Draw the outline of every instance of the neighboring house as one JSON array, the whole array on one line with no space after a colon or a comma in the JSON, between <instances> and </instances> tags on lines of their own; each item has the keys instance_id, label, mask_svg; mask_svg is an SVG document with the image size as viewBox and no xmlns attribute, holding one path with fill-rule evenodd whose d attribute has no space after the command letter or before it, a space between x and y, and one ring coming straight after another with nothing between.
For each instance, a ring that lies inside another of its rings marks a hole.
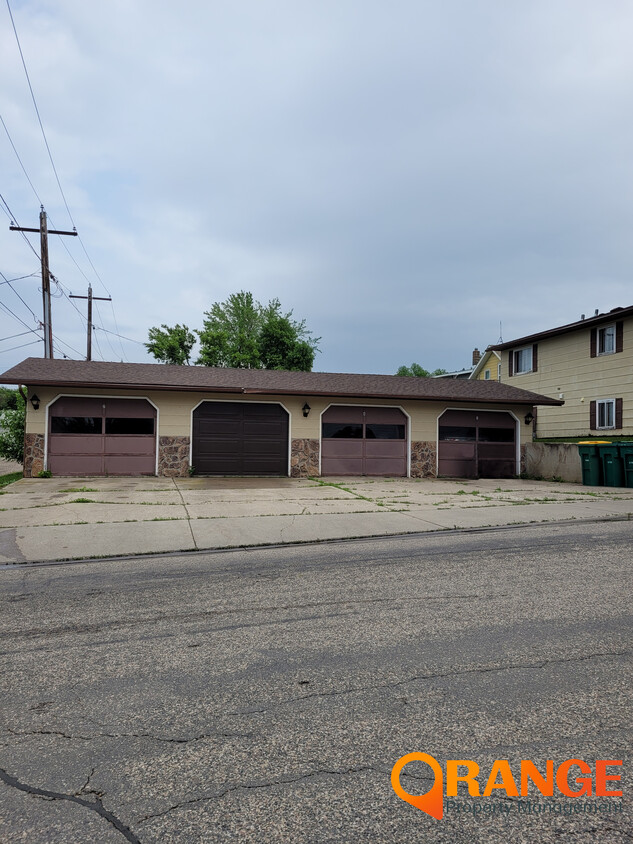
<instances>
[{"instance_id":1,"label":"neighboring house","mask_svg":"<svg viewBox=\"0 0 633 844\"><path fill-rule=\"evenodd\" d=\"M489 347L479 359L470 376L471 380L485 380L502 381L501 364L501 355L496 351Z\"/></svg>"},{"instance_id":2,"label":"neighboring house","mask_svg":"<svg viewBox=\"0 0 633 844\"><path fill-rule=\"evenodd\" d=\"M28 391L24 472L30 477L47 468L57 475L140 475L187 476L190 467L204 475L333 475L509 477L521 472L522 447L532 436L525 419L535 405L560 405L560 401L495 382L372 375L274 371L29 358L0 376L1 383L25 384Z\"/></svg>"},{"instance_id":3,"label":"neighboring house","mask_svg":"<svg viewBox=\"0 0 633 844\"><path fill-rule=\"evenodd\" d=\"M501 353L502 376L505 383L554 396L565 402L562 407L541 407L535 415L535 432L537 437L574 437L592 435L633 435L633 306L596 314L592 317L562 326L492 346L490 350Z\"/></svg>"},{"instance_id":4,"label":"neighboring house","mask_svg":"<svg viewBox=\"0 0 633 844\"><path fill-rule=\"evenodd\" d=\"M441 374L431 376L435 378L450 379L468 379L472 377L472 374L477 364L481 358L481 353L476 347L472 354L472 364L470 368L448 372Z\"/></svg>"}]
</instances>

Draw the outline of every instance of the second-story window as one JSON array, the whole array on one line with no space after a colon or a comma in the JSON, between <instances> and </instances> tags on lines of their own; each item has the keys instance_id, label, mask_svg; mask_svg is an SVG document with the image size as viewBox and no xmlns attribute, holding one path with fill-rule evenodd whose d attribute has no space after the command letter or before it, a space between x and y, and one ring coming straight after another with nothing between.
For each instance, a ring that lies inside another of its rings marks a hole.
<instances>
[{"instance_id":1,"label":"second-story window","mask_svg":"<svg viewBox=\"0 0 633 844\"><path fill-rule=\"evenodd\" d=\"M531 372L533 368L533 350L532 346L523 348L513 351L514 359L514 374L519 374Z\"/></svg>"},{"instance_id":2,"label":"second-story window","mask_svg":"<svg viewBox=\"0 0 633 844\"><path fill-rule=\"evenodd\" d=\"M616 347L616 330L615 323L598 329L597 336L597 351L598 355L611 354L615 353Z\"/></svg>"}]
</instances>

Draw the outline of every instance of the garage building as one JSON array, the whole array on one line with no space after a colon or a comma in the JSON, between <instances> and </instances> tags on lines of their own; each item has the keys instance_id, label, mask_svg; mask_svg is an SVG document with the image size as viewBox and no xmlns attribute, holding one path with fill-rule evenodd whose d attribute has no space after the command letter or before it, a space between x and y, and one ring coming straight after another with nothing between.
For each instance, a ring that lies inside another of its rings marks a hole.
<instances>
[{"instance_id":1,"label":"garage building","mask_svg":"<svg viewBox=\"0 0 633 844\"><path fill-rule=\"evenodd\" d=\"M559 405L563 402L497 382L355 374L313 373L29 358L0 376L1 383L20 385L27 398L24 472L29 478L48 468L54 475L156 475L184 477L191 471L201 475L337 476L450 477L511 477L521 472L522 445L531 440L533 407L540 405Z\"/></svg>"}]
</instances>

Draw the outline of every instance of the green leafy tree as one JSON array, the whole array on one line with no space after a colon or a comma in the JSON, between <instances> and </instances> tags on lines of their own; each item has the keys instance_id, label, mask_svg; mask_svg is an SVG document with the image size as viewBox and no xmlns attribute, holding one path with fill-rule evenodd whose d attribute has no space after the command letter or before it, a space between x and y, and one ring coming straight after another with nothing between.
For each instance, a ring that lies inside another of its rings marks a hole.
<instances>
[{"instance_id":1,"label":"green leafy tree","mask_svg":"<svg viewBox=\"0 0 633 844\"><path fill-rule=\"evenodd\" d=\"M180 365L190 364L191 351L195 342L195 336L186 325L176 325L172 327L162 324L160 328L153 327L148 330L148 342L144 344L150 353L159 361L164 363Z\"/></svg>"},{"instance_id":2,"label":"green leafy tree","mask_svg":"<svg viewBox=\"0 0 633 844\"><path fill-rule=\"evenodd\" d=\"M427 370L417 363L413 363L409 366L400 366L397 371L396 375L401 376L430 377L446 374L447 370L439 368L431 372Z\"/></svg>"},{"instance_id":3,"label":"green leafy tree","mask_svg":"<svg viewBox=\"0 0 633 844\"><path fill-rule=\"evenodd\" d=\"M16 406L7 408L0 412L0 457L22 463L24 458L25 419L26 415L25 400L18 391L8 391L16 394Z\"/></svg>"},{"instance_id":4,"label":"green leafy tree","mask_svg":"<svg viewBox=\"0 0 633 844\"><path fill-rule=\"evenodd\" d=\"M16 409L18 406L18 402L20 395L17 390L4 387L0 387L0 411L7 409Z\"/></svg>"},{"instance_id":5,"label":"green leafy tree","mask_svg":"<svg viewBox=\"0 0 633 844\"><path fill-rule=\"evenodd\" d=\"M201 349L197 363L217 367L281 369L311 371L319 338L313 338L304 321L298 322L292 319L292 311L283 314L279 300L271 300L266 307L256 301L250 292L241 291L230 295L225 302L213 304L205 316L202 329L198 332Z\"/></svg>"}]
</instances>

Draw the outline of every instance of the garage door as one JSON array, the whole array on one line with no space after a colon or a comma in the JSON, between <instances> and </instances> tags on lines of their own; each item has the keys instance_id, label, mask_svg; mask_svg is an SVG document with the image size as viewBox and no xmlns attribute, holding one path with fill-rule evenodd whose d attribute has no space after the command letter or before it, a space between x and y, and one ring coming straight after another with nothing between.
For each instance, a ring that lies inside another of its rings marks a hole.
<instances>
[{"instance_id":1,"label":"garage door","mask_svg":"<svg viewBox=\"0 0 633 844\"><path fill-rule=\"evenodd\" d=\"M322 460L321 475L346 475L407 476L407 419L403 412L395 408L379 408L351 406L330 407L322 416Z\"/></svg>"},{"instance_id":2,"label":"garage door","mask_svg":"<svg viewBox=\"0 0 633 844\"><path fill-rule=\"evenodd\" d=\"M195 409L193 416L192 464L197 474L214 475L288 475L288 446L289 420L287 411L280 405L276 404L205 401Z\"/></svg>"},{"instance_id":3,"label":"garage door","mask_svg":"<svg viewBox=\"0 0 633 844\"><path fill-rule=\"evenodd\" d=\"M156 409L145 399L129 399L64 397L57 400L49 409L48 467L54 475L131 475L156 474Z\"/></svg>"},{"instance_id":4,"label":"garage door","mask_svg":"<svg viewBox=\"0 0 633 844\"><path fill-rule=\"evenodd\" d=\"M495 412L450 410L444 413L439 419L438 467L440 476L472 478L508 478L516 475L516 420L508 413Z\"/></svg>"}]
</instances>

